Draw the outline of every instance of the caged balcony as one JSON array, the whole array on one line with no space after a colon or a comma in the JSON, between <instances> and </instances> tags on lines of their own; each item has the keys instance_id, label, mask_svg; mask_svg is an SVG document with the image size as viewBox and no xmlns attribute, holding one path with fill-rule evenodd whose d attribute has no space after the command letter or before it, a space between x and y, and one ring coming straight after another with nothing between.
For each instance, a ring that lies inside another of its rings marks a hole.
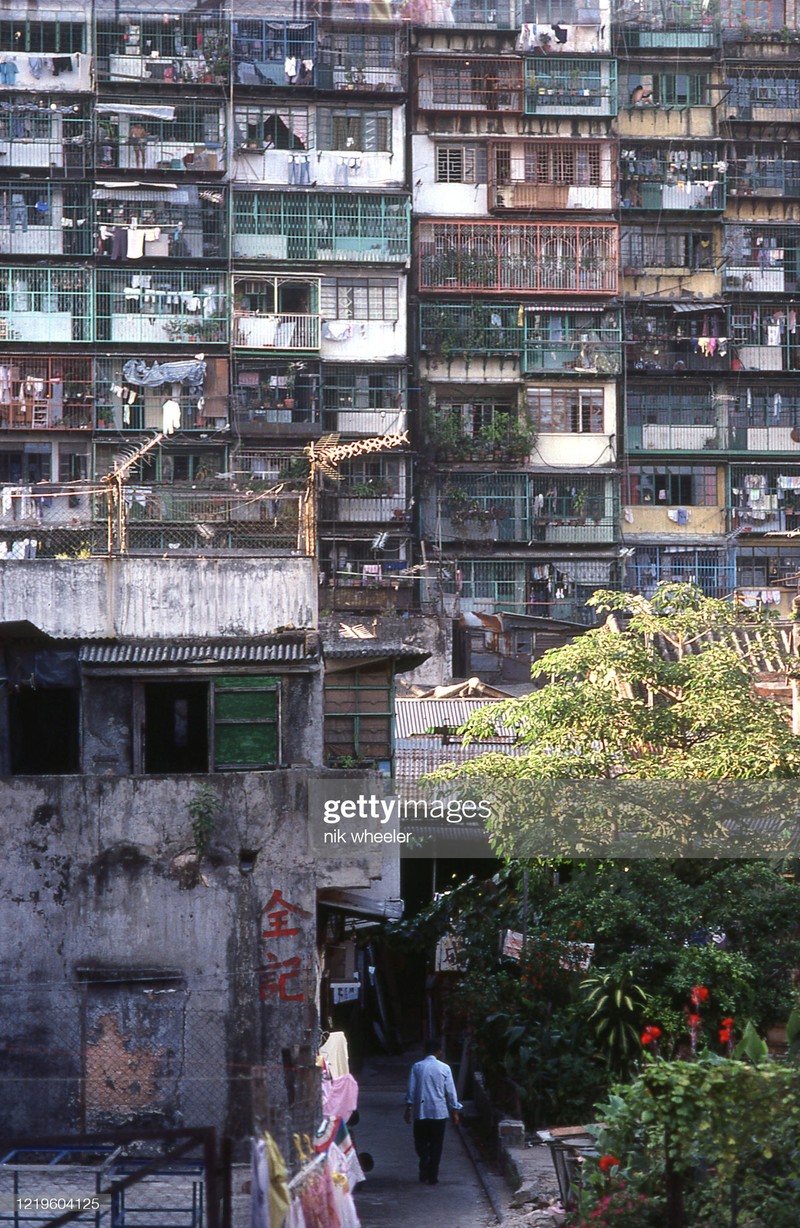
<instances>
[{"instance_id":1,"label":"caged balcony","mask_svg":"<svg viewBox=\"0 0 800 1228\"><path fill-rule=\"evenodd\" d=\"M441 536L443 540L530 544L610 544L615 540L618 512L613 478L582 473L533 475L529 473L453 474L446 480L440 478L434 495L423 500L423 533L431 538Z\"/></svg>"},{"instance_id":2,"label":"caged balcony","mask_svg":"<svg viewBox=\"0 0 800 1228\"><path fill-rule=\"evenodd\" d=\"M89 430L92 424L94 388L91 358L17 353L0 356L0 428L32 430Z\"/></svg>"},{"instance_id":3,"label":"caged balcony","mask_svg":"<svg viewBox=\"0 0 800 1228\"><path fill-rule=\"evenodd\" d=\"M620 150L621 205L626 209L718 212L724 209L726 201L726 164L720 148L713 145L685 145L681 148L661 145L630 145Z\"/></svg>"},{"instance_id":4,"label":"caged balcony","mask_svg":"<svg viewBox=\"0 0 800 1228\"><path fill-rule=\"evenodd\" d=\"M97 102L96 107L96 165L98 172L117 171L180 173L187 172L191 175L220 175L226 169L225 112L219 104L198 102L169 104L131 100L124 102Z\"/></svg>"},{"instance_id":5,"label":"caged balcony","mask_svg":"<svg viewBox=\"0 0 800 1228\"><path fill-rule=\"evenodd\" d=\"M244 434L277 437L281 435L307 437L320 434L320 371L318 362L307 360L278 359L270 360L248 358L237 360L234 381L235 426Z\"/></svg>"},{"instance_id":6,"label":"caged balcony","mask_svg":"<svg viewBox=\"0 0 800 1228\"><path fill-rule=\"evenodd\" d=\"M28 180L22 180L0 189L0 254L13 255L84 257L93 254L93 241L88 188L83 185L67 185L48 182L33 184Z\"/></svg>"},{"instance_id":7,"label":"caged balcony","mask_svg":"<svg viewBox=\"0 0 800 1228\"><path fill-rule=\"evenodd\" d=\"M732 121L774 123L796 123L800 118L800 76L766 72L759 75L740 73L726 78L722 118Z\"/></svg>"},{"instance_id":8,"label":"caged balcony","mask_svg":"<svg viewBox=\"0 0 800 1228\"><path fill-rule=\"evenodd\" d=\"M730 307L730 329L736 355L734 369L742 371L800 371L800 333L797 328L797 311L794 304L777 303L760 298L749 302L740 300Z\"/></svg>"},{"instance_id":9,"label":"caged balcony","mask_svg":"<svg viewBox=\"0 0 800 1228\"><path fill-rule=\"evenodd\" d=\"M730 195L741 197L790 197L796 199L800 196L800 160L785 157L786 146L761 143L751 145L746 153L737 142L736 155L730 163Z\"/></svg>"},{"instance_id":10,"label":"caged balcony","mask_svg":"<svg viewBox=\"0 0 800 1228\"><path fill-rule=\"evenodd\" d=\"M194 185L161 187L154 186L133 188L94 188L94 249L101 261L124 262L143 258L179 260L224 259L227 255L227 216L225 195L220 189L204 189Z\"/></svg>"},{"instance_id":11,"label":"caged balcony","mask_svg":"<svg viewBox=\"0 0 800 1228\"><path fill-rule=\"evenodd\" d=\"M54 343L92 340L92 289L90 272L82 268L47 269L15 266L0 268L0 341Z\"/></svg>"},{"instance_id":12,"label":"caged balcony","mask_svg":"<svg viewBox=\"0 0 800 1228\"><path fill-rule=\"evenodd\" d=\"M709 372L726 371L731 368L731 345L727 313L721 305L684 302L668 307L644 302L627 310L625 330L625 351L628 370L657 374L664 372Z\"/></svg>"},{"instance_id":13,"label":"caged balcony","mask_svg":"<svg viewBox=\"0 0 800 1228\"><path fill-rule=\"evenodd\" d=\"M517 8L521 24L517 45L519 51L564 55L610 53L611 16L609 0L524 0Z\"/></svg>"},{"instance_id":14,"label":"caged balcony","mask_svg":"<svg viewBox=\"0 0 800 1228\"><path fill-rule=\"evenodd\" d=\"M521 60L508 59L504 60L478 56L460 58L420 56L416 61L417 73L416 87L417 107L420 111L475 112L510 112L521 113L523 109L523 72Z\"/></svg>"},{"instance_id":15,"label":"caged balcony","mask_svg":"<svg viewBox=\"0 0 800 1228\"><path fill-rule=\"evenodd\" d=\"M6 65L4 72L0 73L0 96L8 90L22 90L54 92L89 92L92 87L92 60L89 51L89 23L83 14L35 8L30 10L30 15L23 15L25 6L17 6L0 13L0 53Z\"/></svg>"},{"instance_id":16,"label":"caged balcony","mask_svg":"<svg viewBox=\"0 0 800 1228\"><path fill-rule=\"evenodd\" d=\"M469 290L480 290L494 293L521 292L613 295L617 292L618 228L614 223L580 224L551 224L496 222L488 223L455 222L451 223L420 223L418 230L419 288L462 293Z\"/></svg>"},{"instance_id":17,"label":"caged balcony","mask_svg":"<svg viewBox=\"0 0 800 1228\"><path fill-rule=\"evenodd\" d=\"M319 89L327 91L345 91L359 93L401 93L407 88L407 61L404 34L400 31L365 27L327 32L319 39L314 81Z\"/></svg>"},{"instance_id":18,"label":"caged balcony","mask_svg":"<svg viewBox=\"0 0 800 1228\"><path fill-rule=\"evenodd\" d=\"M229 78L229 47L228 22L222 11L211 8L207 10L164 15L156 12L118 11L113 15L98 11L96 23L97 74L99 81L187 86L226 84Z\"/></svg>"},{"instance_id":19,"label":"caged balcony","mask_svg":"<svg viewBox=\"0 0 800 1228\"><path fill-rule=\"evenodd\" d=\"M232 57L234 81L239 84L254 86L307 87L316 84L315 74L317 70L317 34L315 21L276 16L267 18L259 17L241 18L237 16L232 25Z\"/></svg>"},{"instance_id":20,"label":"caged balcony","mask_svg":"<svg viewBox=\"0 0 800 1228\"><path fill-rule=\"evenodd\" d=\"M265 274L261 276L242 276L234 278L233 331L233 345L240 348L318 354L320 347L320 279L313 277L288 277L277 274Z\"/></svg>"},{"instance_id":21,"label":"caged balcony","mask_svg":"<svg viewBox=\"0 0 800 1228\"><path fill-rule=\"evenodd\" d=\"M405 262L409 257L410 234L410 208L408 198L403 195L236 191L234 195L232 248L234 257L277 260L327 261L367 263Z\"/></svg>"},{"instance_id":22,"label":"caged balcony","mask_svg":"<svg viewBox=\"0 0 800 1228\"><path fill-rule=\"evenodd\" d=\"M706 0L616 0L612 5L612 18L621 48L626 51L652 50L668 50L689 51L715 49L720 45L720 28L713 9Z\"/></svg>"},{"instance_id":23,"label":"caged balcony","mask_svg":"<svg viewBox=\"0 0 800 1228\"><path fill-rule=\"evenodd\" d=\"M98 270L96 298L96 340L142 344L193 344L226 342L228 333L226 278L216 273L141 269L137 261L136 270Z\"/></svg>"},{"instance_id":24,"label":"caged balcony","mask_svg":"<svg viewBox=\"0 0 800 1228\"><path fill-rule=\"evenodd\" d=\"M621 347L619 313L587 306L564 308L556 305L525 307L523 314L524 334L522 369L527 373L616 375L621 371Z\"/></svg>"},{"instance_id":25,"label":"caged balcony","mask_svg":"<svg viewBox=\"0 0 800 1228\"><path fill-rule=\"evenodd\" d=\"M450 0L450 3L431 3L421 18L421 22L427 27L489 29L510 30L515 28L515 17L514 6L510 0Z\"/></svg>"},{"instance_id":26,"label":"caged balcony","mask_svg":"<svg viewBox=\"0 0 800 1228\"><path fill-rule=\"evenodd\" d=\"M696 452L710 449L723 451L729 449L733 442L728 426L728 399L707 386L668 387L666 390L650 390L643 388L628 388L625 406L625 431L626 445L629 452Z\"/></svg>"},{"instance_id":27,"label":"caged balcony","mask_svg":"<svg viewBox=\"0 0 800 1228\"><path fill-rule=\"evenodd\" d=\"M91 123L87 104L83 102L69 103L62 100L48 102L21 94L0 95L0 169L20 172L20 176L36 170L53 178L84 178L91 165Z\"/></svg>"},{"instance_id":28,"label":"caged balcony","mask_svg":"<svg viewBox=\"0 0 800 1228\"><path fill-rule=\"evenodd\" d=\"M525 114L585 116L591 118L616 116L618 104L616 60L606 59L567 59L559 56L551 59L528 59L525 63Z\"/></svg>"},{"instance_id":29,"label":"caged balcony","mask_svg":"<svg viewBox=\"0 0 800 1228\"><path fill-rule=\"evenodd\" d=\"M727 224L724 228L724 247L723 289L730 292L754 293L796 293L800 287L800 226L751 225Z\"/></svg>"},{"instance_id":30,"label":"caged balcony","mask_svg":"<svg viewBox=\"0 0 800 1228\"><path fill-rule=\"evenodd\" d=\"M489 188L488 193L489 209L493 211L611 211L616 203L615 180L616 151L609 142L573 140L569 142L549 140L490 141L488 155Z\"/></svg>"},{"instance_id":31,"label":"caged balcony","mask_svg":"<svg viewBox=\"0 0 800 1228\"><path fill-rule=\"evenodd\" d=\"M404 431L407 425L406 410L405 369L392 367L327 365L323 368L322 383L323 430L350 436L371 436Z\"/></svg>"},{"instance_id":32,"label":"caged balcony","mask_svg":"<svg viewBox=\"0 0 800 1228\"><path fill-rule=\"evenodd\" d=\"M523 341L524 308L516 304L494 303L490 305L473 300L465 303L446 303L426 302L420 303L420 348L430 356L447 360L456 357L480 356L519 359Z\"/></svg>"},{"instance_id":33,"label":"caged balcony","mask_svg":"<svg viewBox=\"0 0 800 1228\"><path fill-rule=\"evenodd\" d=\"M95 429L99 431L161 431L164 427L164 401L176 402L180 411L176 422L174 406L170 407L170 426L181 431L197 431L208 432L227 429L228 423L228 358L198 358L178 356L162 362L122 356L117 358L97 358L95 366L96 395Z\"/></svg>"}]
</instances>

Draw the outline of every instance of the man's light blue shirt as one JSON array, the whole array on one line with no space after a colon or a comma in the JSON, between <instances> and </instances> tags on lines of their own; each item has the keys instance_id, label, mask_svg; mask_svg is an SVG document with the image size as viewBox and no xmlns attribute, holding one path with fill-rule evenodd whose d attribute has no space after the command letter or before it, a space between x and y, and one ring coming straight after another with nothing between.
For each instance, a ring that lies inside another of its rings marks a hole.
<instances>
[{"instance_id":1,"label":"man's light blue shirt","mask_svg":"<svg viewBox=\"0 0 800 1228\"><path fill-rule=\"evenodd\" d=\"M410 1074L406 1103L413 1107L414 1120L446 1119L452 1110L458 1110L462 1107L458 1100L451 1070L448 1065L440 1061L434 1055L430 1055L413 1065Z\"/></svg>"}]
</instances>

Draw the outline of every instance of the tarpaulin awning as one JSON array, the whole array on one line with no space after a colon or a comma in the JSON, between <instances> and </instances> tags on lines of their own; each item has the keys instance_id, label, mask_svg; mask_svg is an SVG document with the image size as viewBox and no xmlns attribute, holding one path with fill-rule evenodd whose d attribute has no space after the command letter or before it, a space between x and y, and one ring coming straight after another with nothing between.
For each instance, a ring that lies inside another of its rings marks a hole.
<instances>
[{"instance_id":1,"label":"tarpaulin awning","mask_svg":"<svg viewBox=\"0 0 800 1228\"><path fill-rule=\"evenodd\" d=\"M132 104L108 103L97 103L95 110L97 114L108 114L140 116L168 121L175 120L175 106Z\"/></svg>"},{"instance_id":2,"label":"tarpaulin awning","mask_svg":"<svg viewBox=\"0 0 800 1228\"><path fill-rule=\"evenodd\" d=\"M125 382L129 384L148 387L157 387L167 383L186 383L195 388L202 387L206 372L206 362L198 360L189 360L160 363L156 361L149 368L144 360L131 359L124 364L123 375Z\"/></svg>"}]
</instances>

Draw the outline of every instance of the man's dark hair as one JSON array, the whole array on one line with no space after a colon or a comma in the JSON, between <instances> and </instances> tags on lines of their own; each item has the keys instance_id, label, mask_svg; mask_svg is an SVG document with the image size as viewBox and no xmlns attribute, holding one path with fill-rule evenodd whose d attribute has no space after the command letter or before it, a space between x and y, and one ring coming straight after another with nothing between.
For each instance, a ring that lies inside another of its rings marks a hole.
<instances>
[{"instance_id":1,"label":"man's dark hair","mask_svg":"<svg viewBox=\"0 0 800 1228\"><path fill-rule=\"evenodd\" d=\"M440 1052L442 1046L441 1041L437 1038L432 1038L425 1042L424 1049L425 1056L435 1055Z\"/></svg>"}]
</instances>

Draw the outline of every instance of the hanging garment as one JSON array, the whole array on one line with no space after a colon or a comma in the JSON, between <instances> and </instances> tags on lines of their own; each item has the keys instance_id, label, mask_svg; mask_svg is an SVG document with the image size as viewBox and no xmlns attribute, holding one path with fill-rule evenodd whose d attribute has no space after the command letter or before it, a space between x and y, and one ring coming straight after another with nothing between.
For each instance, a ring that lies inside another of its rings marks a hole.
<instances>
[{"instance_id":1,"label":"hanging garment","mask_svg":"<svg viewBox=\"0 0 800 1228\"><path fill-rule=\"evenodd\" d=\"M323 1080L321 1089L323 1113L328 1117L338 1116L346 1121L357 1108L358 1100L358 1083L351 1074Z\"/></svg>"},{"instance_id":2,"label":"hanging garment","mask_svg":"<svg viewBox=\"0 0 800 1228\"><path fill-rule=\"evenodd\" d=\"M251 1228L271 1228L270 1219L270 1172L266 1144L263 1138L258 1139L252 1138L251 1143Z\"/></svg>"},{"instance_id":3,"label":"hanging garment","mask_svg":"<svg viewBox=\"0 0 800 1228\"><path fill-rule=\"evenodd\" d=\"M321 1045L319 1050L322 1063L334 1079L350 1073L349 1062L349 1052L345 1033L340 1031L331 1032L327 1040Z\"/></svg>"},{"instance_id":4,"label":"hanging garment","mask_svg":"<svg viewBox=\"0 0 800 1228\"><path fill-rule=\"evenodd\" d=\"M276 1143L270 1134L266 1133L264 1137L269 1173L269 1228L282 1228L291 1201L288 1185L286 1164Z\"/></svg>"},{"instance_id":5,"label":"hanging garment","mask_svg":"<svg viewBox=\"0 0 800 1228\"><path fill-rule=\"evenodd\" d=\"M181 408L178 402L171 398L163 402L162 409L163 422L162 429L164 434L170 435L181 428Z\"/></svg>"}]
</instances>

